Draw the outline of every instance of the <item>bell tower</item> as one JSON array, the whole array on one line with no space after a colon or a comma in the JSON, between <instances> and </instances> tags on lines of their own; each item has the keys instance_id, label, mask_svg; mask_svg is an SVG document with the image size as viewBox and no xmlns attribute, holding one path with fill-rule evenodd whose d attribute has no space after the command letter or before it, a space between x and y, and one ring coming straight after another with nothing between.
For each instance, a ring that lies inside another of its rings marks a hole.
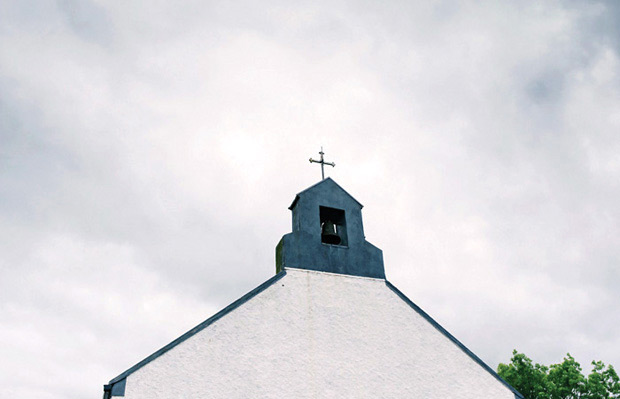
<instances>
[{"instance_id":1,"label":"bell tower","mask_svg":"<svg viewBox=\"0 0 620 399\"><path fill-rule=\"evenodd\" d=\"M292 232L283 236L276 248L276 271L280 272L285 267L385 279L382 251L365 240L361 213L362 205L331 178L327 178L297 194L289 208L292 212Z\"/></svg>"}]
</instances>

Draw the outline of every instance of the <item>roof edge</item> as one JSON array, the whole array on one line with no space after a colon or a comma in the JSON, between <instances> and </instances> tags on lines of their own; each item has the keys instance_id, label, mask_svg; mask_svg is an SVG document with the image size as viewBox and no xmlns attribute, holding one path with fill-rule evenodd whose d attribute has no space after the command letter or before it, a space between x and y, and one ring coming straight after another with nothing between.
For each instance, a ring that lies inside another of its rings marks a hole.
<instances>
[{"instance_id":1,"label":"roof edge","mask_svg":"<svg viewBox=\"0 0 620 399\"><path fill-rule=\"evenodd\" d=\"M363 205L334 180L330 177L328 177L316 183L296 194L295 198L291 204L288 209L292 210L296 204L299 199L300 195L307 191L324 182L328 180L329 180L333 183L352 199L361 207L359 208L363 208Z\"/></svg>"},{"instance_id":2,"label":"roof edge","mask_svg":"<svg viewBox=\"0 0 620 399\"><path fill-rule=\"evenodd\" d=\"M386 286L390 289L413 309L445 336L455 344L466 354L499 381L514 393L516 399L524 399L524 396L502 378L482 360L451 334L430 316L387 280L385 280Z\"/></svg>"},{"instance_id":3,"label":"roof edge","mask_svg":"<svg viewBox=\"0 0 620 399\"><path fill-rule=\"evenodd\" d=\"M122 380L139 369L162 355L173 348L204 329L213 323L251 299L275 283L286 275L286 271L283 270L229 305L206 320L199 324L176 339L152 354L109 381L110 385Z\"/></svg>"}]
</instances>

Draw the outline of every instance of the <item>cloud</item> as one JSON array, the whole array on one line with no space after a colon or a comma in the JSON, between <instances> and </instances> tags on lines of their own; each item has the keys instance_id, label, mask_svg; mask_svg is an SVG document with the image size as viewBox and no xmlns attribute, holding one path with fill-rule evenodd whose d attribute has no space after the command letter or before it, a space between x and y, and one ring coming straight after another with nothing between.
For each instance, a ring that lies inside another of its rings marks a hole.
<instances>
[{"instance_id":1,"label":"cloud","mask_svg":"<svg viewBox=\"0 0 620 399\"><path fill-rule=\"evenodd\" d=\"M568 2L482 5L465 2L371 4L360 2L298 4L287 2L254 3L199 2L58 2L11 2L1 5L0 62L0 287L4 362L0 362L1 380L13 396L80 397L100 394L101 384L271 276L274 271L274 246L291 227L287 208L295 193L316 182L320 171L306 160L322 145L337 167L327 172L363 203L366 238L384 250L388 278L492 366L508 360L513 346L542 363L558 362L568 350L584 365L593 359L620 364L617 336L618 237L619 125L617 15L615 3Z\"/></svg>"}]
</instances>

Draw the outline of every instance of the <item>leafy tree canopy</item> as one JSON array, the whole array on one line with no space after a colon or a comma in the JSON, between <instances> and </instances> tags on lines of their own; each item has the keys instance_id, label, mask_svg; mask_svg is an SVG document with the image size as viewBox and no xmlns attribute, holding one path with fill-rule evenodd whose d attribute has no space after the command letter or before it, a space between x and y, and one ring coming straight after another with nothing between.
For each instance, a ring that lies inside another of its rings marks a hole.
<instances>
[{"instance_id":1,"label":"leafy tree canopy","mask_svg":"<svg viewBox=\"0 0 620 399\"><path fill-rule=\"evenodd\" d=\"M514 350L513 355L509 364L500 363L498 367L498 374L516 389L524 395L525 399L620 399L620 380L612 365L606 366L603 362L597 361L592 362L593 367L591 372L588 376L584 376L580 364L568 353L561 363L548 366L533 364L530 358Z\"/></svg>"}]
</instances>

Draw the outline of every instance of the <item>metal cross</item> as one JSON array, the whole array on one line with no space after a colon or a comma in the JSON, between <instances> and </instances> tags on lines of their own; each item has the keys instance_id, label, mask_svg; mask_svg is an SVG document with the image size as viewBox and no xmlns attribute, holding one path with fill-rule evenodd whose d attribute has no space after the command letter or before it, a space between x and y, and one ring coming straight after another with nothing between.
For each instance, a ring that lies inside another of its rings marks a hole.
<instances>
[{"instance_id":1,"label":"metal cross","mask_svg":"<svg viewBox=\"0 0 620 399\"><path fill-rule=\"evenodd\" d=\"M311 158L309 159L310 163L320 163L321 165L322 180L324 180L325 179L324 174L324 165L329 165L333 167L335 167L335 163L331 162L325 162L323 157L324 153L323 151L323 147L321 147L321 151L319 152L320 156L320 160L315 160Z\"/></svg>"}]
</instances>

